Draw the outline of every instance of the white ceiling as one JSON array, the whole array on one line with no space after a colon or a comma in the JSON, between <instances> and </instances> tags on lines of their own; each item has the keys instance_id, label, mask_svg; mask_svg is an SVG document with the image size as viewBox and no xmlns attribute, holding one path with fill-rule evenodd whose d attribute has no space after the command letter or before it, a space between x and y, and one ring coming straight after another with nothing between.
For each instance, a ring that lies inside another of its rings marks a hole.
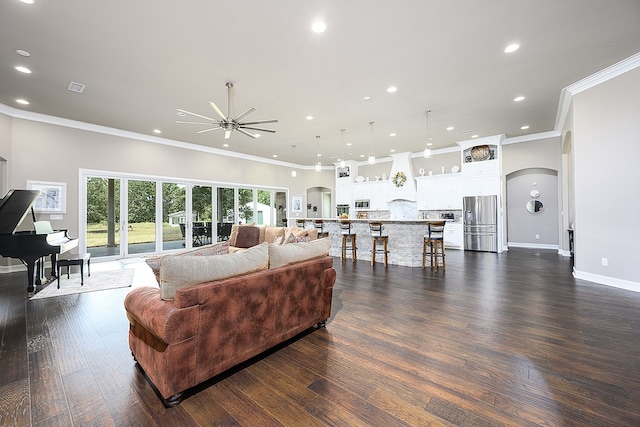
<instances>
[{"instance_id":1,"label":"white ceiling","mask_svg":"<svg viewBox=\"0 0 640 427\"><path fill-rule=\"evenodd\" d=\"M479 137L501 134L511 137L554 131L560 92L565 87L640 51L640 0L357 0L305 1L297 0L193 1L111 0L107 1L37 0L31 6L16 0L3 0L0 4L0 103L9 107L151 135L159 128L165 138L287 161L295 159L296 163L312 166L316 161L316 135L323 164L334 163L340 156L359 160L372 149L378 158L390 154L390 150L418 152L425 148L427 133L425 110L430 109L429 130L433 149L450 147L476 133ZM216 118L210 100L227 112L226 81L235 83L235 115L251 107L258 109L246 119L278 119L280 123L264 126L278 131L255 140L236 132L225 142L222 130L196 134L203 126L176 124L178 108ZM327 31L315 35L309 27L318 17L326 21ZM82 95L67 90L71 81L87 85ZM502 50L513 41L522 45L516 53L506 54ZM28 66L32 74L17 73L15 65ZM16 105L17 97L29 100L29 106ZM15 52L21 48L32 55L25 58ZM392 85L399 89L394 94L385 92ZM523 102L512 101L518 94L526 97Z\"/></svg>"}]
</instances>

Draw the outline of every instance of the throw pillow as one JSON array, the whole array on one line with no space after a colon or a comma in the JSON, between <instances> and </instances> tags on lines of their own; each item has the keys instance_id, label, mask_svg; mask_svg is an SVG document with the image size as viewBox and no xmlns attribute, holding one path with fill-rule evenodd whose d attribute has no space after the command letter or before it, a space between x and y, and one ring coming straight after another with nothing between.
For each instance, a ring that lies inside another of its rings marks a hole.
<instances>
[{"instance_id":1,"label":"throw pillow","mask_svg":"<svg viewBox=\"0 0 640 427\"><path fill-rule=\"evenodd\" d=\"M235 246L241 248L249 248L255 246L259 244L260 236L260 228L253 226L243 226L238 228L238 233L236 239Z\"/></svg>"},{"instance_id":2,"label":"throw pillow","mask_svg":"<svg viewBox=\"0 0 640 427\"><path fill-rule=\"evenodd\" d=\"M227 254L229 253L229 242L225 241L195 248L176 253L171 253L159 256L153 256L145 259L145 261L152 271L158 283L160 283L160 269L161 259L165 257L176 256L207 256Z\"/></svg>"},{"instance_id":3,"label":"throw pillow","mask_svg":"<svg viewBox=\"0 0 640 427\"><path fill-rule=\"evenodd\" d=\"M160 278L160 286L161 298L165 300L173 300L177 290L183 288L199 284L237 276L268 268L268 243L263 243L241 252L211 257L196 256L176 257L169 257L161 259Z\"/></svg>"},{"instance_id":4,"label":"throw pillow","mask_svg":"<svg viewBox=\"0 0 640 427\"><path fill-rule=\"evenodd\" d=\"M268 250L269 254L269 268L273 269L292 264L298 262L328 256L329 251L331 244L331 239L327 238L321 238L309 242L281 245L269 244Z\"/></svg>"}]
</instances>

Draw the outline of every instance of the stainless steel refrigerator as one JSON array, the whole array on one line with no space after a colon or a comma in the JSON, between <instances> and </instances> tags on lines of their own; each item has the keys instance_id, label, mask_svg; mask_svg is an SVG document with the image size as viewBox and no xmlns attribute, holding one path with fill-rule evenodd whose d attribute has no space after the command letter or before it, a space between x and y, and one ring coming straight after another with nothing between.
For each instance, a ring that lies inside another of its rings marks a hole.
<instances>
[{"instance_id":1,"label":"stainless steel refrigerator","mask_svg":"<svg viewBox=\"0 0 640 427\"><path fill-rule=\"evenodd\" d=\"M478 251L497 252L498 247L497 232L497 196L493 195L491 196L479 196L463 197L463 204L464 244L464 249Z\"/></svg>"}]
</instances>

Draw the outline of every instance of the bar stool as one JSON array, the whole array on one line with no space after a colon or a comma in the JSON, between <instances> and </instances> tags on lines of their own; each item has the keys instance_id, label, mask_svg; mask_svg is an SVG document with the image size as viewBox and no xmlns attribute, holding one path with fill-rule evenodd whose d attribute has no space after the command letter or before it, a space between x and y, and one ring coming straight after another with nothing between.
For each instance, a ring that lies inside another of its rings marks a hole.
<instances>
[{"instance_id":1,"label":"bar stool","mask_svg":"<svg viewBox=\"0 0 640 427\"><path fill-rule=\"evenodd\" d=\"M286 218L282 218L282 225L283 227L287 227L288 225L288 219Z\"/></svg>"},{"instance_id":2,"label":"bar stool","mask_svg":"<svg viewBox=\"0 0 640 427\"><path fill-rule=\"evenodd\" d=\"M297 218L296 221L296 226L300 228L305 228L305 219L303 218Z\"/></svg>"},{"instance_id":3,"label":"bar stool","mask_svg":"<svg viewBox=\"0 0 640 427\"><path fill-rule=\"evenodd\" d=\"M323 219L313 219L313 224L316 229L318 232L318 238L329 237L329 232L323 230L324 223Z\"/></svg>"},{"instance_id":4,"label":"bar stool","mask_svg":"<svg viewBox=\"0 0 640 427\"><path fill-rule=\"evenodd\" d=\"M346 259L346 254L348 250L352 250L352 259L355 263L357 259L356 234L353 230L352 225L352 220L339 220L341 239L341 258L342 260Z\"/></svg>"},{"instance_id":5,"label":"bar stool","mask_svg":"<svg viewBox=\"0 0 640 427\"><path fill-rule=\"evenodd\" d=\"M438 269L438 257L442 258L442 268L446 270L444 243L444 229L446 222L444 221L427 221L427 234L424 236L423 241L422 268L425 269L425 260L428 253L430 257L430 266L436 270ZM429 247L429 252L427 252L427 247ZM438 252L438 248L440 248L439 254Z\"/></svg>"},{"instance_id":6,"label":"bar stool","mask_svg":"<svg viewBox=\"0 0 640 427\"><path fill-rule=\"evenodd\" d=\"M372 256L371 261L372 267L375 263L376 253L384 253L384 264L386 268L388 265L388 235L382 233L384 228L381 221L370 221L369 225L372 241ZM383 249L377 249L377 243L379 242L383 244Z\"/></svg>"}]
</instances>

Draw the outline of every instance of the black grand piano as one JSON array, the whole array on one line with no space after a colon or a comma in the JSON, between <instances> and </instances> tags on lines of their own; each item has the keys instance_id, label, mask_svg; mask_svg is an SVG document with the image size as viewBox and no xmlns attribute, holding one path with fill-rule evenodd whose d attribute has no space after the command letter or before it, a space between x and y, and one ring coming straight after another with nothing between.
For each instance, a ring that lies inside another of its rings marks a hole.
<instances>
[{"instance_id":1,"label":"black grand piano","mask_svg":"<svg viewBox=\"0 0 640 427\"><path fill-rule=\"evenodd\" d=\"M36 292L36 286L42 285L40 272L36 275L36 263L45 256L51 255L52 272L56 272L56 256L78 246L78 239L68 238L66 230L37 234L36 230L30 231L16 231L27 215L31 211L34 224L36 223L33 205L39 195L39 191L25 190L10 190L4 198L0 199L0 256L18 258L27 266L28 292Z\"/></svg>"}]
</instances>

